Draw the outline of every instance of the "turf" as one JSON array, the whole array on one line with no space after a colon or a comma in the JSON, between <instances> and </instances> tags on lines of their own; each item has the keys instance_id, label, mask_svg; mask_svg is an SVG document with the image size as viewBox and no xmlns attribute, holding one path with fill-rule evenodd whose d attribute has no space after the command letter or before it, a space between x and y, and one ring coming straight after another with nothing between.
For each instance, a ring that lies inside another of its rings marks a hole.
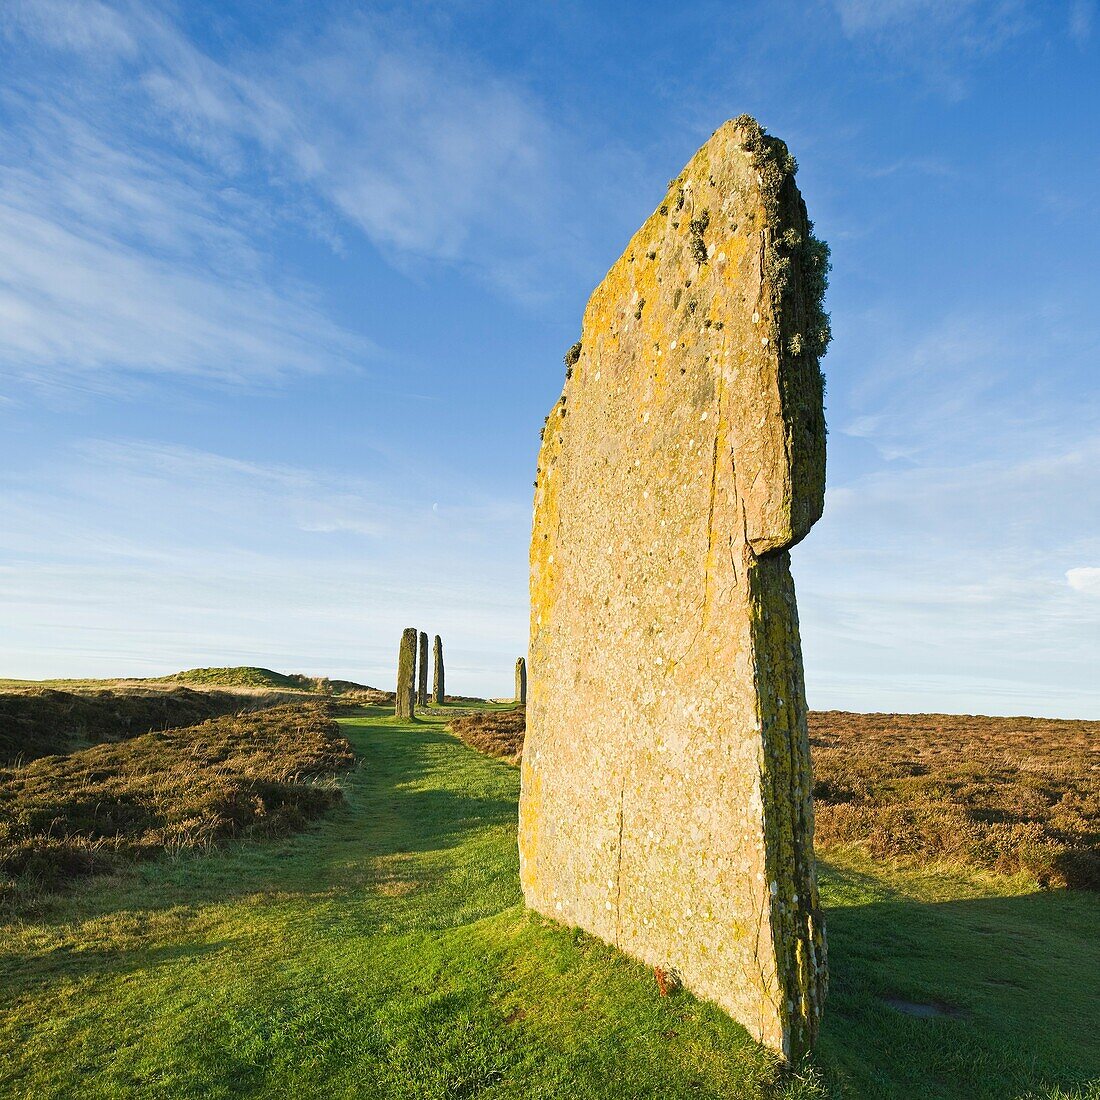
<instances>
[{"instance_id":1,"label":"turf","mask_svg":"<svg viewBox=\"0 0 1100 1100\"><path fill-rule=\"evenodd\" d=\"M685 993L661 998L651 973L591 939L524 914L516 882L515 825L518 771L470 750L444 731L445 715L399 726L379 708L341 721L359 761L342 779L347 800L301 834L281 840L235 842L223 850L137 865L125 873L80 884L30 921L0 928L0 1095L16 1097L819 1097L1008 1097L1100 1094L1100 1047L1094 953L1100 922L1094 895L1069 891L1029 892L1024 879L946 876L913 870L885 872L853 855L824 868L834 983L815 1065L778 1082L770 1060L731 1020ZM929 1019L910 1017L887 1004L885 996L942 1006L953 1014Z\"/></svg>"}]
</instances>

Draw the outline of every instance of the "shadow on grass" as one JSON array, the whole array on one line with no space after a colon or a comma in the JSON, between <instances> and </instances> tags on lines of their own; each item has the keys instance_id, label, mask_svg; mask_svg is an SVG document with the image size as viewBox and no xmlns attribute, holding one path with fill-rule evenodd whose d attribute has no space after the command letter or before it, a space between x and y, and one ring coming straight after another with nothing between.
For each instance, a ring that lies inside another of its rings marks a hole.
<instances>
[{"instance_id":1,"label":"shadow on grass","mask_svg":"<svg viewBox=\"0 0 1100 1100\"><path fill-rule=\"evenodd\" d=\"M37 987L42 987L59 980L70 981L88 975L103 978L147 972L162 966L191 961L234 947L234 940L175 943L124 949L116 946L107 948L63 944L53 947L48 953L35 956L32 965L22 953L0 954L0 971L10 975L12 990L24 996Z\"/></svg>"},{"instance_id":2,"label":"shadow on grass","mask_svg":"<svg viewBox=\"0 0 1100 1100\"><path fill-rule=\"evenodd\" d=\"M473 752L465 759L474 766L456 783L456 751L466 753L457 740L433 723L395 724L370 727L363 743L351 734L356 751L362 755L363 790L367 802L360 809L368 819L363 840L373 855L424 852L455 846L469 831L514 824L517 816L516 783L498 772L496 764Z\"/></svg>"},{"instance_id":3,"label":"shadow on grass","mask_svg":"<svg viewBox=\"0 0 1100 1100\"><path fill-rule=\"evenodd\" d=\"M1100 931L1100 913L1090 892L1062 891L932 902L887 896L875 877L830 867L824 870L825 896L841 891L848 902L827 908L831 985L818 1053L839 1094L860 1096L923 1097L1017 1097L1047 1095L1052 1088L1086 1087L1100 1081L1100 1046L1094 1022L1100 1018L1100 984L1090 963ZM899 1010L898 1004L933 1010L921 1017ZM865 904L855 901L859 893L880 897Z\"/></svg>"}]
</instances>

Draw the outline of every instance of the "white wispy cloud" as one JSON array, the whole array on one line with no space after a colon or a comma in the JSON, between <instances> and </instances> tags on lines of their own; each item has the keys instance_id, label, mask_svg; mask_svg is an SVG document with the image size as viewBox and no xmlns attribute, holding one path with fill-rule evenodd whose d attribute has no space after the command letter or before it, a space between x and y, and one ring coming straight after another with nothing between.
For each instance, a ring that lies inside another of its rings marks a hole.
<instances>
[{"instance_id":1,"label":"white wispy cloud","mask_svg":"<svg viewBox=\"0 0 1100 1100\"><path fill-rule=\"evenodd\" d=\"M580 206L559 166L576 162L574 138L549 123L540 105L523 89L402 31L399 24L354 15L277 43L264 54L237 54L231 68L206 55L173 21L170 8L92 0L17 0L0 11L0 38L12 60L0 112L0 245L6 261L0 278L0 360L15 386L23 382L105 390L122 388L127 375L168 372L235 383L273 380L292 372L329 369L371 354L370 342L341 333L316 295L278 275L266 242L273 227L292 223L341 252L346 234L361 233L403 272L429 262L460 266L511 295L529 300L551 296L586 260L588 246L569 209Z\"/></svg>"},{"instance_id":2,"label":"white wispy cloud","mask_svg":"<svg viewBox=\"0 0 1100 1100\"><path fill-rule=\"evenodd\" d=\"M272 55L247 59L232 73L214 64L160 27L158 38L163 44L141 80L152 101L196 148L232 158L251 146L265 151L277 171L288 173L364 234L399 267L422 259L460 265L515 296L530 298L546 294L545 281L576 270L586 249L582 234L568 232L570 207L577 194L561 166L577 161L577 145L570 134L552 124L541 104L526 90L451 51L435 48L389 24L350 15L308 39L284 43ZM598 165L601 157L584 151Z\"/></svg>"},{"instance_id":3,"label":"white wispy cloud","mask_svg":"<svg viewBox=\"0 0 1100 1100\"><path fill-rule=\"evenodd\" d=\"M832 423L834 430L869 441L886 460L940 463L950 457L965 465L992 458L1018 461L1023 455L1040 455L1048 441L1093 440L1100 400L1092 389L1078 390L1066 383L1079 368L1085 378L1100 344L1100 331L1066 302L1039 300L1024 308L968 309L914 322L912 318L891 310L868 310L842 320L851 367L845 362L844 411Z\"/></svg>"},{"instance_id":4,"label":"white wispy cloud","mask_svg":"<svg viewBox=\"0 0 1100 1100\"><path fill-rule=\"evenodd\" d=\"M71 101L45 102L23 91L8 91L4 99L3 151L0 155L0 332L0 384L9 399L27 397L25 386L117 392L138 376L176 374L233 384L271 382L291 373L316 372L361 361L372 353L370 341L344 332L329 319L313 291L278 275L263 248L266 211L239 192L227 189L202 166L148 145L128 148L120 135L106 132L95 111L79 111Z\"/></svg>"},{"instance_id":5,"label":"white wispy cloud","mask_svg":"<svg viewBox=\"0 0 1100 1100\"><path fill-rule=\"evenodd\" d=\"M1069 32L1072 39L1080 46L1086 45L1091 37L1095 14L1095 3L1091 0L1071 0L1069 15Z\"/></svg>"},{"instance_id":6,"label":"white wispy cloud","mask_svg":"<svg viewBox=\"0 0 1100 1100\"><path fill-rule=\"evenodd\" d=\"M7 0L0 21L0 30L10 36L21 32L51 47L102 60L136 54L137 45L123 14L99 0Z\"/></svg>"},{"instance_id":7,"label":"white wispy cloud","mask_svg":"<svg viewBox=\"0 0 1100 1100\"><path fill-rule=\"evenodd\" d=\"M862 342L847 350L843 413L833 418L830 486L824 518L794 556L804 630L811 704L875 707L927 708L932 698L944 709L1089 717L1100 714L1100 695L1091 666L1100 629L1100 607L1074 593L1091 582L1079 563L1100 558L1100 438L1095 397L1065 386L1079 366L1087 379L1096 336L1086 323L1067 324L1062 313L1034 303L1010 317L968 313L934 319L916 331L897 316L862 319L845 327Z\"/></svg>"},{"instance_id":8,"label":"white wispy cloud","mask_svg":"<svg viewBox=\"0 0 1100 1100\"><path fill-rule=\"evenodd\" d=\"M1031 24L1023 0L833 0L844 32L850 38L864 35L889 36L900 45L945 34L952 36L946 46L984 52L994 49L1023 32Z\"/></svg>"},{"instance_id":9,"label":"white wispy cloud","mask_svg":"<svg viewBox=\"0 0 1100 1100\"><path fill-rule=\"evenodd\" d=\"M920 76L928 86L948 99L961 99L969 89L967 70L972 59L995 52L1033 28L1035 21L1024 0L833 0L842 31L854 43L872 48L889 61L888 75L894 76L901 68Z\"/></svg>"},{"instance_id":10,"label":"white wispy cloud","mask_svg":"<svg viewBox=\"0 0 1100 1100\"><path fill-rule=\"evenodd\" d=\"M394 22L352 15L275 45L268 54L239 55L230 69L205 54L169 19L150 8L130 4L109 12L125 36L124 56L147 108L173 130L177 140L229 175L261 161L273 181L306 188L398 260L421 257L468 265L519 293L539 290L516 282L534 249L543 251L543 269L566 260L581 242L562 239L565 177L559 169L576 151L569 134L551 125L541 105L525 90L453 52L430 46ZM53 20L38 10L44 0L24 0L16 26L48 45L57 45L57 36L43 28ZM90 56L97 53L98 43L65 34L65 44ZM77 4L60 5L51 0L50 8L64 7L74 22Z\"/></svg>"},{"instance_id":11,"label":"white wispy cloud","mask_svg":"<svg viewBox=\"0 0 1100 1100\"><path fill-rule=\"evenodd\" d=\"M1091 595L1100 596L1100 567L1075 567L1066 571L1066 581L1073 590Z\"/></svg>"}]
</instances>

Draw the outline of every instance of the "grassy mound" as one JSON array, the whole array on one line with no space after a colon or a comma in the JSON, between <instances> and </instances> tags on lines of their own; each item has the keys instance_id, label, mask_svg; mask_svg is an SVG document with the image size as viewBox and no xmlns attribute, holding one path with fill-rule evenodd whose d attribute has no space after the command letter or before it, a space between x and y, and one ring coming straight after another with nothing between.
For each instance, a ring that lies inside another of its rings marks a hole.
<instances>
[{"instance_id":1,"label":"grassy mound","mask_svg":"<svg viewBox=\"0 0 1100 1100\"><path fill-rule=\"evenodd\" d=\"M0 885L14 899L17 879L25 889L60 887L78 876L117 866L120 862L205 846L222 839L252 833L274 835L297 829L341 798L332 774L352 764L352 751L322 704L285 705L249 714L217 718L201 725L146 734L60 756L46 757L20 767L0 769L0 871L8 880Z\"/></svg>"},{"instance_id":2,"label":"grassy mound","mask_svg":"<svg viewBox=\"0 0 1100 1100\"><path fill-rule=\"evenodd\" d=\"M52 754L65 753L103 742L116 741L157 729L193 725L208 719L255 708L261 704L255 696L187 690L96 690L76 693L45 688L0 692L0 764L26 761Z\"/></svg>"},{"instance_id":3,"label":"grassy mound","mask_svg":"<svg viewBox=\"0 0 1100 1100\"><path fill-rule=\"evenodd\" d=\"M200 689L233 688L242 691L296 693L308 692L328 695L350 693L377 693L378 689L352 681L292 673L285 674L257 666L235 666L219 668L196 668L153 678L72 679L24 680L0 677L0 690L53 689L80 692L88 692L108 689L125 690L154 690L166 687L188 686Z\"/></svg>"},{"instance_id":4,"label":"grassy mound","mask_svg":"<svg viewBox=\"0 0 1100 1100\"><path fill-rule=\"evenodd\" d=\"M394 694L353 681L310 676L297 673L279 673L273 670L256 666L237 666L221 668L200 668L181 671L149 682L205 688L236 688L256 691L310 693L328 696L340 696L353 705L376 705L393 700Z\"/></svg>"},{"instance_id":5,"label":"grassy mound","mask_svg":"<svg viewBox=\"0 0 1100 1100\"><path fill-rule=\"evenodd\" d=\"M173 683L219 687L241 687L315 691L323 680L299 674L282 674L270 669L254 666L238 666L218 668L200 668L185 670L166 676L157 678L152 682Z\"/></svg>"}]
</instances>

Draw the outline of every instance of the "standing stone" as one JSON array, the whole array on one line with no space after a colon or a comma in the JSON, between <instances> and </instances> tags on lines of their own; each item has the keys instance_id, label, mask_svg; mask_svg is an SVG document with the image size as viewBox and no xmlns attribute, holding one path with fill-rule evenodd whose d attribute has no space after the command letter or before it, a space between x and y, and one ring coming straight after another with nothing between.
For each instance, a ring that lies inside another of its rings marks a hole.
<instances>
[{"instance_id":1,"label":"standing stone","mask_svg":"<svg viewBox=\"0 0 1100 1100\"><path fill-rule=\"evenodd\" d=\"M426 706L428 702L428 635L424 632L419 633L419 651L417 701L419 706Z\"/></svg>"},{"instance_id":2,"label":"standing stone","mask_svg":"<svg viewBox=\"0 0 1100 1100\"><path fill-rule=\"evenodd\" d=\"M517 659L515 669L515 701L521 705L526 705L527 689L527 674L525 658L521 657Z\"/></svg>"},{"instance_id":3,"label":"standing stone","mask_svg":"<svg viewBox=\"0 0 1100 1100\"><path fill-rule=\"evenodd\" d=\"M678 974L688 988L723 1007L761 1043L794 1060L815 1040L826 987L825 937L814 871L811 778L801 653L788 550L802 539L822 512L825 468L823 381L817 361L830 338L823 306L828 249L813 237L786 147L744 116L723 125L695 155L590 298L562 396L548 418L540 451L531 552L531 669L520 812L521 879L527 906L600 937L650 965Z\"/></svg>"},{"instance_id":4,"label":"standing stone","mask_svg":"<svg viewBox=\"0 0 1100 1100\"><path fill-rule=\"evenodd\" d=\"M417 640L417 630L413 628L405 628L402 634L399 650L396 691L395 717L412 719L414 715L415 687L415 671Z\"/></svg>"},{"instance_id":5,"label":"standing stone","mask_svg":"<svg viewBox=\"0 0 1100 1100\"><path fill-rule=\"evenodd\" d=\"M443 650L440 636L436 635L434 639L433 655L434 659L433 668L433 703L438 706L443 705L445 692Z\"/></svg>"}]
</instances>

